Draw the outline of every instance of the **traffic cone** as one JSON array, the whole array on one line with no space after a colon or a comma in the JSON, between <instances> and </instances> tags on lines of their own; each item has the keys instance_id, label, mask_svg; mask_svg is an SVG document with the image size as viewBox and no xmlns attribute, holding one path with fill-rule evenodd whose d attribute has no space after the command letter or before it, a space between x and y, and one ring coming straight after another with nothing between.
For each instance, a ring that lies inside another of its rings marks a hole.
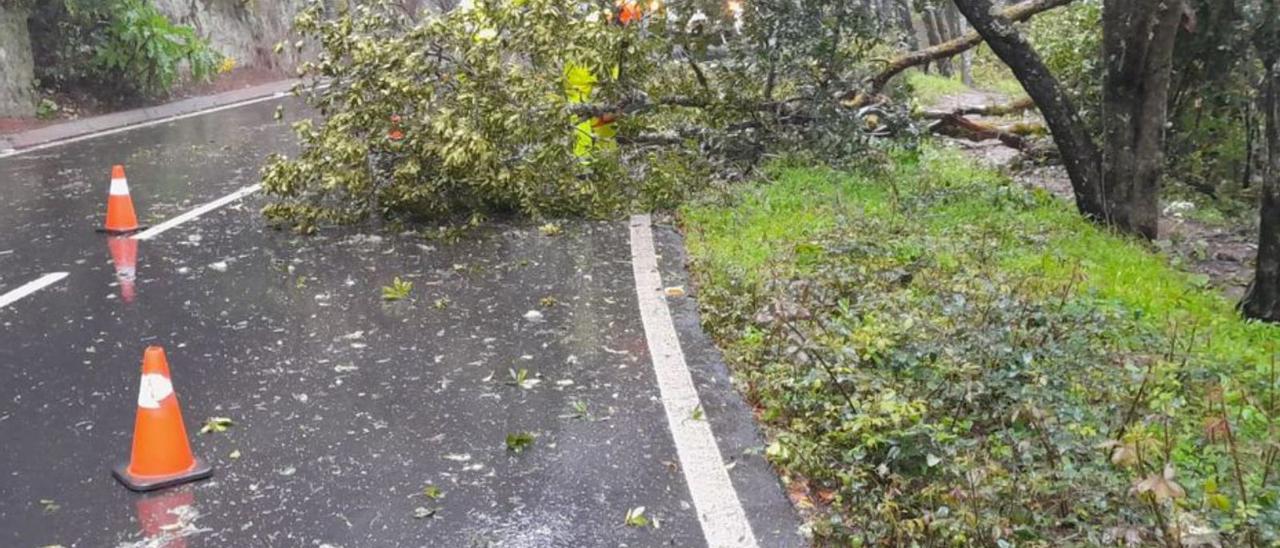
<instances>
[{"instance_id":1,"label":"traffic cone","mask_svg":"<svg viewBox=\"0 0 1280 548\"><path fill-rule=\"evenodd\" d=\"M113 261L117 277L121 290L121 298L126 303L132 303L136 295L136 266L137 262L138 240L128 237L110 237L108 241L109 250Z\"/></svg>"},{"instance_id":2,"label":"traffic cone","mask_svg":"<svg viewBox=\"0 0 1280 548\"><path fill-rule=\"evenodd\" d=\"M192 454L176 396L174 392L164 351L161 347L151 346L145 350L130 463L115 466L113 475L128 488L135 491L149 491L210 477L213 468Z\"/></svg>"},{"instance_id":3,"label":"traffic cone","mask_svg":"<svg viewBox=\"0 0 1280 548\"><path fill-rule=\"evenodd\" d=\"M106 233L120 235L133 233L144 228L138 224L134 207L130 195L123 165L115 165L112 170L112 176L108 200L105 227L101 231Z\"/></svg>"}]
</instances>

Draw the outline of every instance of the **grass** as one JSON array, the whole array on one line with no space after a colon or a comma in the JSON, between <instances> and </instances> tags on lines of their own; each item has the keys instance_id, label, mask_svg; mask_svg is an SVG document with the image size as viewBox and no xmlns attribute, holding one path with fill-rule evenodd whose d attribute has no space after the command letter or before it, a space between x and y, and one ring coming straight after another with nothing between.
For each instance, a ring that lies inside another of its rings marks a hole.
<instances>
[{"instance_id":1,"label":"grass","mask_svg":"<svg viewBox=\"0 0 1280 548\"><path fill-rule=\"evenodd\" d=\"M913 95L922 105L935 105L943 98L971 91L959 78L950 78L931 73L927 74L917 70L909 70L904 76L905 80Z\"/></svg>"},{"instance_id":2,"label":"grass","mask_svg":"<svg viewBox=\"0 0 1280 548\"><path fill-rule=\"evenodd\" d=\"M1083 279L1079 291L1138 313L1158 328L1170 322L1215 331L1209 355L1226 362L1268 365L1266 346L1280 342L1280 328L1242 320L1235 310L1235 304L1205 285L1201 278L1178 270L1135 240L1110 233L1081 218L1066 204L1035 191L1044 200L1028 211L992 215L991 205L979 199L962 200L933 209L920 221L936 236L959 230L992 229L1004 235L996 255L1005 270L1044 277L1048 281L1065 281L1076 275ZM911 180L917 185L946 185L963 180L965 184L1006 185L999 175L949 151L927 151L920 162L900 163L891 174L878 177L807 168L777 171L773 183L744 191L732 207L706 206L686 208L683 215L692 229L688 241L692 255L713 263L708 270L742 272L753 284L768 276L793 274L794 265L787 257L795 246L833 230L837 217L857 212L879 217L895 215L890 204L893 179ZM1035 241L1037 245L1016 245L1022 241Z\"/></svg>"},{"instance_id":3,"label":"grass","mask_svg":"<svg viewBox=\"0 0 1280 548\"><path fill-rule=\"evenodd\" d=\"M1280 328L1241 320L1233 303L1143 244L1086 222L1067 204L1041 191L1028 191L953 151L926 148L918 153L903 153L883 172L846 173L811 167L775 167L767 182L739 189L732 197L690 204L680 211L708 329L722 346L738 383L757 408L771 440L766 454L783 475L819 538L832 543L934 543L1055 545L1063 541L1106 544L1107 531L1132 526L1153 542L1192 522L1239 544L1280 541L1280 491L1269 473L1278 455L1275 357ZM937 520L939 507L948 507L955 520ZM927 90L951 87L929 76ZM1176 479L1162 480L1165 468L1176 471Z\"/></svg>"}]
</instances>

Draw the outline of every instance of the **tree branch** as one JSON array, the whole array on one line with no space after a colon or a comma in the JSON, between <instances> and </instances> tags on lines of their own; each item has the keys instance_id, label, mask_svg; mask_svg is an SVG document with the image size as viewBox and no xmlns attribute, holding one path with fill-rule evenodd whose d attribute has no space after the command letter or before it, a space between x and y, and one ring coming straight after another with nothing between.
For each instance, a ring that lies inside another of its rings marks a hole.
<instances>
[{"instance_id":1,"label":"tree branch","mask_svg":"<svg viewBox=\"0 0 1280 548\"><path fill-rule=\"evenodd\" d=\"M878 73L866 81L871 94L878 94L893 77L910 68L940 59L954 56L982 43L983 39L977 31L971 31L955 39L927 48L898 57L890 61L887 66ZM1017 22L1025 21L1042 12L1071 3L1074 0L1029 0L1009 7L1001 11L999 16L1010 21Z\"/></svg>"}]
</instances>

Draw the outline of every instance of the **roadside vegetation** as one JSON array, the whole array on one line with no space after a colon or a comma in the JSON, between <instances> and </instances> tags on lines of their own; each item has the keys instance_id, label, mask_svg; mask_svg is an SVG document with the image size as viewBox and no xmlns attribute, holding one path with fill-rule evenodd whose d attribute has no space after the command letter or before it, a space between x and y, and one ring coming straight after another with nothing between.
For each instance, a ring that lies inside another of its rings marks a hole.
<instances>
[{"instance_id":1,"label":"roadside vegetation","mask_svg":"<svg viewBox=\"0 0 1280 548\"><path fill-rule=\"evenodd\" d=\"M1271 545L1280 543L1278 328L1263 321L1280 321L1280 4L1275 0L1095 0L815 2L785 0L584 3L475 1L438 15L416 15L389 1L337 7L315 2L297 19L298 47L319 46L299 94L321 115L295 124L302 151L272 158L263 172L270 220L305 233L344 223L478 222L491 215L611 217L630 210L675 209L688 238L706 328L717 338L769 437L764 455L778 468L820 545ZM1249 236L1252 284L1242 303L1228 298L1168 247L1170 211ZM977 145L1011 148L1019 166L1060 166L1059 197L958 152ZM965 104L995 97L1009 103Z\"/></svg>"},{"instance_id":2,"label":"roadside vegetation","mask_svg":"<svg viewBox=\"0 0 1280 548\"><path fill-rule=\"evenodd\" d=\"M769 430L768 458L782 470L795 502L812 513L814 534L832 543L1029 545L1154 543L1183 544L1270 544L1278 540L1276 493L1276 328L1241 320L1229 301L1136 243L1098 228L1046 193L1024 188L958 154L929 147L919 152L899 151L888 170L847 172L777 163L762 182L681 210L704 311L704 323L721 344L742 388Z\"/></svg>"},{"instance_id":3,"label":"roadside vegetation","mask_svg":"<svg viewBox=\"0 0 1280 548\"><path fill-rule=\"evenodd\" d=\"M36 76L44 98L38 112L42 118L56 117L62 107L54 98L65 97L75 102L91 102L107 106L126 105L166 96L182 79L203 81L234 66L234 61L225 59L200 38L192 27L171 22L150 0L50 0L35 2L30 21Z\"/></svg>"}]
</instances>

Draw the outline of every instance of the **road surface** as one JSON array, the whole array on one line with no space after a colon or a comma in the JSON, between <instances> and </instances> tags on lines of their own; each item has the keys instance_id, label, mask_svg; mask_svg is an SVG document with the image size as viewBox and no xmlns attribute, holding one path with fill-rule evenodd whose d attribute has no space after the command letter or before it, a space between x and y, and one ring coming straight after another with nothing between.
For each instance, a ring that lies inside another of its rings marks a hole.
<instances>
[{"instance_id":1,"label":"road surface","mask_svg":"<svg viewBox=\"0 0 1280 548\"><path fill-rule=\"evenodd\" d=\"M124 164L142 222L157 225L255 184L266 154L294 150L287 126L271 119L277 100L0 158L0 297L0 366L0 546L597 546L804 545L794 512L761 455L761 439L716 352L699 330L691 298L655 296L637 284L636 236L650 233L648 222L570 222L559 236L546 236L528 224L496 224L476 230L457 243L428 238L429 230L395 234L359 227L304 237L270 229L258 213L266 198L258 192L236 199L136 244L136 274L118 268L101 225L111 164ZM212 479L148 495L129 492L111 477L110 466L128 457L142 352L147 345L165 346L194 451L216 467ZM673 230L654 228L661 284L685 286L682 244ZM677 416L680 374L686 366L700 409L684 418ZM408 300L384 302L380 290L398 276L414 285ZM679 344L662 346L653 312L670 313ZM507 435L530 432L534 442L520 454L506 449ZM641 505L652 522L643 528L624 525L626 512ZM227 417L235 423L223 432L196 434L211 417ZM751 532L734 534L734 507ZM714 431L709 453L695 443ZM523 386L510 378L525 370Z\"/></svg>"}]
</instances>

